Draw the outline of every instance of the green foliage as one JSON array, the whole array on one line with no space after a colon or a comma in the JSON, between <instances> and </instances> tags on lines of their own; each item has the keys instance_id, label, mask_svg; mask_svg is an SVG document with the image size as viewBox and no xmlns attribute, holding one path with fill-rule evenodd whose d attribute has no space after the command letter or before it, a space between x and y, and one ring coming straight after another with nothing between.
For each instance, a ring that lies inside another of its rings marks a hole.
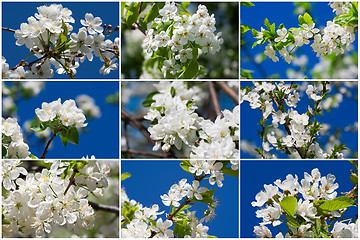
<instances>
[{"instance_id":1,"label":"green foliage","mask_svg":"<svg viewBox=\"0 0 360 240\"><path fill-rule=\"evenodd\" d=\"M176 91L174 87L171 87L170 92L170 93L173 99L175 97L176 93Z\"/></svg>"},{"instance_id":2,"label":"green foliage","mask_svg":"<svg viewBox=\"0 0 360 240\"><path fill-rule=\"evenodd\" d=\"M121 214L124 218L122 222L121 223L121 227L129 223L133 220L134 216L135 213L138 209L137 205L133 206L128 202L126 201L124 201L124 204L121 210L122 210L122 212Z\"/></svg>"},{"instance_id":3,"label":"green foliage","mask_svg":"<svg viewBox=\"0 0 360 240\"><path fill-rule=\"evenodd\" d=\"M333 211L340 210L338 209L346 208L352 206L357 206L357 204L354 200L347 196L341 196L334 199L326 201L318 207L318 210L322 213L327 213Z\"/></svg>"},{"instance_id":4,"label":"green foliage","mask_svg":"<svg viewBox=\"0 0 360 240\"><path fill-rule=\"evenodd\" d=\"M297 207L297 199L295 197L291 196L286 196L288 197L284 197L280 203L279 203L284 211L289 215L289 216L294 217L295 213L296 205Z\"/></svg>"},{"instance_id":5,"label":"green foliage","mask_svg":"<svg viewBox=\"0 0 360 240\"><path fill-rule=\"evenodd\" d=\"M121 176L121 181L122 181L132 176L131 175L131 174L127 172L126 173L122 173Z\"/></svg>"},{"instance_id":6,"label":"green foliage","mask_svg":"<svg viewBox=\"0 0 360 240\"><path fill-rule=\"evenodd\" d=\"M312 17L307 13L306 13L302 16L303 15L299 15L298 19L300 26L304 24L311 25L309 24L313 23Z\"/></svg>"},{"instance_id":7,"label":"green foliage","mask_svg":"<svg viewBox=\"0 0 360 240\"><path fill-rule=\"evenodd\" d=\"M76 172L80 170L86 165L89 163L87 160L63 160L63 162L68 162L69 164L70 165L66 166L64 171L62 175L62 179L66 179L70 178L70 176L71 170L76 171Z\"/></svg>"},{"instance_id":8,"label":"green foliage","mask_svg":"<svg viewBox=\"0 0 360 240\"><path fill-rule=\"evenodd\" d=\"M241 7L242 6L249 7L255 6L253 3L249 2L240 2Z\"/></svg>"},{"instance_id":9,"label":"green foliage","mask_svg":"<svg viewBox=\"0 0 360 240\"><path fill-rule=\"evenodd\" d=\"M135 23L138 19L139 15L139 10L140 2L131 2L130 5L131 6L125 5L126 10L127 9L126 23L129 27L130 26Z\"/></svg>"},{"instance_id":10,"label":"green foliage","mask_svg":"<svg viewBox=\"0 0 360 240\"><path fill-rule=\"evenodd\" d=\"M119 94L118 92L114 94L112 94L106 97L106 102L112 104L116 106L119 106Z\"/></svg>"},{"instance_id":11,"label":"green foliage","mask_svg":"<svg viewBox=\"0 0 360 240\"><path fill-rule=\"evenodd\" d=\"M221 171L223 174L235 177L239 177L239 170L234 170L230 168L224 168L222 169L221 170Z\"/></svg>"},{"instance_id":12,"label":"green foliage","mask_svg":"<svg viewBox=\"0 0 360 240\"><path fill-rule=\"evenodd\" d=\"M240 27L241 33L244 33L252 29L250 26L246 25L241 25Z\"/></svg>"},{"instance_id":13,"label":"green foliage","mask_svg":"<svg viewBox=\"0 0 360 240\"><path fill-rule=\"evenodd\" d=\"M189 160L181 160L180 167L185 171L191 174L194 174L189 171L189 167L190 167L192 166Z\"/></svg>"},{"instance_id":14,"label":"green foliage","mask_svg":"<svg viewBox=\"0 0 360 240\"><path fill-rule=\"evenodd\" d=\"M143 107L150 107L153 102L154 102L156 101L152 99L154 95L158 94L160 92L156 91L151 93L146 97L146 98L143 103L142 102Z\"/></svg>"},{"instance_id":15,"label":"green foliage","mask_svg":"<svg viewBox=\"0 0 360 240\"><path fill-rule=\"evenodd\" d=\"M192 79L196 77L198 75L199 65L196 59L190 60L187 66L185 66L185 70L179 77L179 78L186 79Z\"/></svg>"},{"instance_id":16,"label":"green foliage","mask_svg":"<svg viewBox=\"0 0 360 240\"><path fill-rule=\"evenodd\" d=\"M240 69L240 74L242 78L249 79L253 79L253 77L251 73L255 71L250 70Z\"/></svg>"},{"instance_id":17,"label":"green foliage","mask_svg":"<svg viewBox=\"0 0 360 240\"><path fill-rule=\"evenodd\" d=\"M152 21L157 17L159 16L159 10L162 9L165 4L164 2L156 2L158 3L153 3L147 15L145 16L144 20L147 24L148 23Z\"/></svg>"}]
</instances>

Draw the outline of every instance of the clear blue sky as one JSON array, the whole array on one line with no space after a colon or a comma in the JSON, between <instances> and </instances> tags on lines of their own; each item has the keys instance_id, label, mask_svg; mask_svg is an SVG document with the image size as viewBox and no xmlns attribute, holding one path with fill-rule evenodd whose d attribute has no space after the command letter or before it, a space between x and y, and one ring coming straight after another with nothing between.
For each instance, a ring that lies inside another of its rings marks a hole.
<instances>
[{"instance_id":1,"label":"clear blue sky","mask_svg":"<svg viewBox=\"0 0 360 240\"><path fill-rule=\"evenodd\" d=\"M40 2L36 3L32 2L2 2L2 26L14 29L19 29L22 22L27 22L27 18L37 13L37 7L44 5L49 5L52 3L60 3L72 11L72 15L76 22L72 25L74 29L73 32L78 33L78 29L82 27L80 20L85 18L85 13L92 13L94 17L100 17L104 24L110 24L114 27L119 25L119 3L113 2ZM24 45L20 47L15 44L16 40L13 33L5 31L2 31L2 54L7 60L11 68L17 65L21 59L23 59L29 54L29 50ZM99 59L100 58L94 56L92 63L87 60L81 63L77 71L76 77L84 79L85 78L102 78L113 79L119 77L119 70L112 71L107 75L103 75L99 73L99 70L103 64ZM116 32L105 39L115 40L114 39L119 36L119 32ZM68 78L66 74L58 75L55 71L54 78Z\"/></svg>"},{"instance_id":2,"label":"clear blue sky","mask_svg":"<svg viewBox=\"0 0 360 240\"><path fill-rule=\"evenodd\" d=\"M336 190L339 197L341 192L347 192L351 190L353 186L349 179L350 173L350 169L352 169L352 165L346 160L314 161L276 161L246 160L240 162L241 166L240 176L241 184L241 218L240 222L241 228L241 237L251 238L256 236L253 232L254 226L258 226L262 220L261 218L257 218L255 213L258 208L251 207L251 202L254 201L257 193L264 189L264 184L271 184L278 179L284 180L288 174L297 175L300 180L304 178L304 172L311 174L311 169L318 168L322 176L326 176L328 173L333 175L337 178L335 182L339 184L339 188ZM348 207L347 217L354 217L357 212L357 207ZM267 225L272 232L274 237L279 231L279 230Z\"/></svg>"},{"instance_id":3,"label":"clear blue sky","mask_svg":"<svg viewBox=\"0 0 360 240\"><path fill-rule=\"evenodd\" d=\"M159 216L165 220L165 213L169 213L169 208L162 203L160 195L167 194L171 186L184 178L188 179L188 183L194 180L194 176L186 172L179 166L180 161L151 161L121 160L121 173L128 172L133 176L121 182L130 200L133 199L140 203L145 207L149 207L154 204L158 204L161 211L165 210L164 214ZM216 190L214 195L218 201L220 201L219 205L215 211L217 215L212 222L204 223L204 225L209 226L208 234L218 237L230 237L234 238L238 237L239 223L239 202L238 198L239 192L239 179L228 175L224 175L223 187ZM202 210L194 205L188 210L196 211L199 218L202 218ZM202 187L208 184L208 180L204 180L201 184ZM218 188L209 185L211 189Z\"/></svg>"},{"instance_id":4,"label":"clear blue sky","mask_svg":"<svg viewBox=\"0 0 360 240\"><path fill-rule=\"evenodd\" d=\"M322 116L317 115L315 120L332 125L330 130L333 134L335 129L337 127L343 130L347 126L353 124L358 121L358 105L357 100L346 98L344 97L338 108L335 108L329 112L324 111ZM258 124L260 118L262 118L262 112L258 109L251 109L249 103L244 101L240 106L241 112L241 140L252 140L257 147L261 146L262 141L256 130L261 130L261 128ZM358 137L357 133L345 132L343 131L340 140L353 151L358 151ZM307 111L307 107L309 104L310 100L304 92L304 96L299 98L301 99L296 109L299 113L303 113ZM253 87L253 82L242 82L241 86L245 87L246 86ZM287 158L286 155L282 154L278 151L274 151L278 157ZM243 152L241 152L241 158L254 158ZM352 95L353 97L357 96L357 88L352 89ZM267 126L271 124L271 116L266 122ZM335 93L334 89L329 94ZM323 143L323 138L318 141ZM284 127L280 128L285 131ZM345 117L338 117L343 116Z\"/></svg>"},{"instance_id":5,"label":"clear blue sky","mask_svg":"<svg viewBox=\"0 0 360 240\"><path fill-rule=\"evenodd\" d=\"M95 118L91 120L87 120L88 126L85 128L87 132L80 134L79 146L69 143L65 148L62 144L59 136L56 136L53 142L53 147L49 150L46 158L70 158L79 159L84 156L89 155L95 155L96 158L119 158L119 107L106 102L106 97L117 92L119 88L119 84L115 82L104 81L100 82L59 81L50 81L45 83L45 89L36 97L29 100L23 100L19 102L18 107L19 125L23 128L24 121L33 119L36 115L34 110L41 107L42 102L51 102L61 98L62 102L69 99L74 99L79 95L86 94L95 99L95 103L100 109L102 114L100 118ZM39 158L44 149L45 144L36 145L32 144L35 137L33 136L29 141L30 152Z\"/></svg>"},{"instance_id":6,"label":"clear blue sky","mask_svg":"<svg viewBox=\"0 0 360 240\"><path fill-rule=\"evenodd\" d=\"M240 6L240 20L242 25L248 25L252 28L260 31L261 27L266 28L264 25L264 19L268 18L270 24L275 23L276 30L280 24L283 23L287 29L294 27L298 27L299 24L298 19L298 15L294 13L295 5L291 2L254 2L255 6L251 7ZM328 4L328 2L311 2L312 11L310 13L315 23L315 27L322 29L326 26L326 22L332 20L336 15L332 12L332 8ZM266 58L264 62L261 65L267 76L274 74L280 74L280 78L285 79L287 78L286 71L289 67L298 70L299 68L285 62L278 52L279 62L273 62L270 58ZM319 58L317 58L310 45L305 45L296 51L297 57L304 53L308 58L308 71L304 74L310 77L309 72L315 64L319 62ZM251 32L252 31L245 32L245 39L247 48L253 58L259 53L263 53L267 44L259 45L251 49L252 45L255 41ZM264 78L256 67L254 63L241 61L241 68L254 71L252 74L254 78ZM244 49L241 50L241 59L248 57ZM353 44L356 50L358 49L357 42L358 42L357 37ZM241 48L245 48L243 44Z\"/></svg>"}]
</instances>

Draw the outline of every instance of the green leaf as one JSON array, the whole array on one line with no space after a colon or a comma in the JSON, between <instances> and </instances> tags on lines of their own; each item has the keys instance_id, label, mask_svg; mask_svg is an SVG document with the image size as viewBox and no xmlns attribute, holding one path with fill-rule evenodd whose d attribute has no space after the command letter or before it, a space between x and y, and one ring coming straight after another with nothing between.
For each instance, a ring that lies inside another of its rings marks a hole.
<instances>
[{"instance_id":1,"label":"green leaf","mask_svg":"<svg viewBox=\"0 0 360 240\"><path fill-rule=\"evenodd\" d=\"M182 2L182 6L186 9L189 7L190 3L191 2Z\"/></svg>"},{"instance_id":2,"label":"green leaf","mask_svg":"<svg viewBox=\"0 0 360 240\"><path fill-rule=\"evenodd\" d=\"M64 179L68 179L70 176L70 169L71 169L69 165L68 167L66 167L63 173L61 178Z\"/></svg>"},{"instance_id":3,"label":"green leaf","mask_svg":"<svg viewBox=\"0 0 360 240\"><path fill-rule=\"evenodd\" d=\"M358 175L354 174L353 173L350 177L350 181L355 185L358 184Z\"/></svg>"},{"instance_id":4,"label":"green leaf","mask_svg":"<svg viewBox=\"0 0 360 240\"><path fill-rule=\"evenodd\" d=\"M249 7L255 6L253 3L249 2L240 2L241 7L242 6Z\"/></svg>"},{"instance_id":5,"label":"green leaf","mask_svg":"<svg viewBox=\"0 0 360 240\"><path fill-rule=\"evenodd\" d=\"M199 65L196 59L195 60L191 60L187 66L186 66L185 70L179 77L179 78L186 79L190 79L194 78L197 74L198 73Z\"/></svg>"},{"instance_id":6,"label":"green leaf","mask_svg":"<svg viewBox=\"0 0 360 240\"><path fill-rule=\"evenodd\" d=\"M154 102L156 101L152 99L154 95L158 94L160 92L156 91L151 93L146 97L146 98L143 103L142 102L143 107L150 107L153 102Z\"/></svg>"},{"instance_id":7,"label":"green leaf","mask_svg":"<svg viewBox=\"0 0 360 240\"><path fill-rule=\"evenodd\" d=\"M31 159L38 159L35 155L31 154L29 155Z\"/></svg>"},{"instance_id":8,"label":"green leaf","mask_svg":"<svg viewBox=\"0 0 360 240\"><path fill-rule=\"evenodd\" d=\"M284 198L283 199L280 203L280 204L282 208L286 213L292 217L294 217L295 213L295 210L297 205L297 201L295 197L291 196L288 196Z\"/></svg>"},{"instance_id":9,"label":"green leaf","mask_svg":"<svg viewBox=\"0 0 360 240\"><path fill-rule=\"evenodd\" d=\"M267 30L271 31L271 25L268 20L269 19L265 18L264 23L264 25L269 29Z\"/></svg>"},{"instance_id":10,"label":"green leaf","mask_svg":"<svg viewBox=\"0 0 360 240\"><path fill-rule=\"evenodd\" d=\"M257 37L259 32L257 30L253 29L251 31L254 37Z\"/></svg>"},{"instance_id":11,"label":"green leaf","mask_svg":"<svg viewBox=\"0 0 360 240\"><path fill-rule=\"evenodd\" d=\"M5 158L7 154L7 150L5 146L2 146L2 158Z\"/></svg>"},{"instance_id":12,"label":"green leaf","mask_svg":"<svg viewBox=\"0 0 360 240\"><path fill-rule=\"evenodd\" d=\"M185 171L191 174L194 174L189 171L189 167L190 167L192 166L189 160L181 160L180 167Z\"/></svg>"},{"instance_id":13,"label":"green leaf","mask_svg":"<svg viewBox=\"0 0 360 240\"><path fill-rule=\"evenodd\" d=\"M303 17L303 18L306 23L307 24L309 25L314 22L313 21L312 17L307 13L305 13Z\"/></svg>"},{"instance_id":14,"label":"green leaf","mask_svg":"<svg viewBox=\"0 0 360 240\"><path fill-rule=\"evenodd\" d=\"M240 26L241 32L242 33L244 33L252 29L250 26L246 25L242 25Z\"/></svg>"},{"instance_id":15,"label":"green leaf","mask_svg":"<svg viewBox=\"0 0 360 240\"><path fill-rule=\"evenodd\" d=\"M306 24L306 23L302 15L299 15L298 20L300 25L305 24Z\"/></svg>"},{"instance_id":16,"label":"green leaf","mask_svg":"<svg viewBox=\"0 0 360 240\"><path fill-rule=\"evenodd\" d=\"M127 172L122 174L121 175L121 181L122 181L132 176L131 175L131 174Z\"/></svg>"},{"instance_id":17,"label":"green leaf","mask_svg":"<svg viewBox=\"0 0 360 240\"><path fill-rule=\"evenodd\" d=\"M170 91L172 98L174 98L176 94L175 88L173 87L171 87Z\"/></svg>"},{"instance_id":18,"label":"green leaf","mask_svg":"<svg viewBox=\"0 0 360 240\"><path fill-rule=\"evenodd\" d=\"M127 9L126 23L129 27L130 26L135 23L138 19L139 15L139 6L140 2L133 2L129 5L131 6L125 6L126 10Z\"/></svg>"},{"instance_id":19,"label":"green leaf","mask_svg":"<svg viewBox=\"0 0 360 240\"><path fill-rule=\"evenodd\" d=\"M296 218L293 217L289 215L286 215L286 219L288 224L296 228L300 227L300 225L296 219Z\"/></svg>"},{"instance_id":20,"label":"green leaf","mask_svg":"<svg viewBox=\"0 0 360 240\"><path fill-rule=\"evenodd\" d=\"M191 100L188 100L186 104L187 110L189 110L194 103L194 100L190 99Z\"/></svg>"},{"instance_id":21,"label":"green leaf","mask_svg":"<svg viewBox=\"0 0 360 240\"><path fill-rule=\"evenodd\" d=\"M66 139L67 137L68 141L74 144L78 145L79 141L79 135L78 131L76 127L72 126L73 127L70 127L67 133Z\"/></svg>"},{"instance_id":22,"label":"green leaf","mask_svg":"<svg viewBox=\"0 0 360 240\"><path fill-rule=\"evenodd\" d=\"M352 206L356 206L357 204L354 200L347 196L341 196L334 199L326 201L322 204L319 206L319 210L326 213L329 212Z\"/></svg>"},{"instance_id":23,"label":"green leaf","mask_svg":"<svg viewBox=\"0 0 360 240\"><path fill-rule=\"evenodd\" d=\"M60 135L59 133L61 140L62 144L66 147L66 146L68 142L68 138L67 140L66 136L64 136L60 131Z\"/></svg>"},{"instance_id":24,"label":"green leaf","mask_svg":"<svg viewBox=\"0 0 360 240\"><path fill-rule=\"evenodd\" d=\"M144 20L147 24L148 23L152 21L158 16L159 16L159 10L163 7L165 3L163 2L157 2L159 3L154 3L151 7L147 15L145 16Z\"/></svg>"},{"instance_id":25,"label":"green leaf","mask_svg":"<svg viewBox=\"0 0 360 240\"><path fill-rule=\"evenodd\" d=\"M222 171L221 172L224 174L235 177L239 177L239 170L234 170L230 168L224 168L220 170Z\"/></svg>"}]
</instances>

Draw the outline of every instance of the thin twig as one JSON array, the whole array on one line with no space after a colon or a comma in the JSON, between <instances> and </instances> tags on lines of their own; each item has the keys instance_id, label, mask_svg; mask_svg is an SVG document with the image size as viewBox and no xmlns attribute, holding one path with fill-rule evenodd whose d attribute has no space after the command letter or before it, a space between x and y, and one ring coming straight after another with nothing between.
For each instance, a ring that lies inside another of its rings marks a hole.
<instances>
[{"instance_id":1,"label":"thin twig","mask_svg":"<svg viewBox=\"0 0 360 240\"><path fill-rule=\"evenodd\" d=\"M96 210L98 210L110 212L115 213L118 217L119 215L119 207L110 205L100 204L89 201L90 202L88 202L90 206Z\"/></svg>"},{"instance_id":2,"label":"thin twig","mask_svg":"<svg viewBox=\"0 0 360 240\"><path fill-rule=\"evenodd\" d=\"M64 192L64 197L72 185L75 185L75 176L77 172L78 174L78 170L77 169L73 169L73 172L69 179L69 183L67 187Z\"/></svg>"},{"instance_id":3,"label":"thin twig","mask_svg":"<svg viewBox=\"0 0 360 240\"><path fill-rule=\"evenodd\" d=\"M140 131L140 132L151 144L155 145L155 141L154 140L150 138L150 135L144 126L141 124L129 114L123 110L121 110L121 119L125 120L126 121L131 125Z\"/></svg>"},{"instance_id":4,"label":"thin twig","mask_svg":"<svg viewBox=\"0 0 360 240\"><path fill-rule=\"evenodd\" d=\"M213 108L215 112L215 113L217 116L221 114L221 109L219 103L218 97L215 89L214 84L213 82L209 82L209 92L212 100Z\"/></svg>"},{"instance_id":5,"label":"thin twig","mask_svg":"<svg viewBox=\"0 0 360 240\"><path fill-rule=\"evenodd\" d=\"M225 83L227 82L217 81L216 80L216 84L222 88L222 89L225 93L226 94L238 105L239 105L239 95L231 88Z\"/></svg>"},{"instance_id":6,"label":"thin twig","mask_svg":"<svg viewBox=\"0 0 360 240\"><path fill-rule=\"evenodd\" d=\"M127 125L128 127L128 123L129 122L125 121L124 126L124 134L126 143L127 157L127 158L131 158L130 151L129 153L130 147L129 138L128 134L128 130Z\"/></svg>"},{"instance_id":7,"label":"thin twig","mask_svg":"<svg viewBox=\"0 0 360 240\"><path fill-rule=\"evenodd\" d=\"M40 158L40 159L44 159L46 157L48 150L49 147L51 143L56 136L57 135L57 131L54 131L53 135L47 143L45 148Z\"/></svg>"},{"instance_id":8,"label":"thin twig","mask_svg":"<svg viewBox=\"0 0 360 240\"><path fill-rule=\"evenodd\" d=\"M2 27L2 30L11 32L15 33L16 30L6 27Z\"/></svg>"}]
</instances>

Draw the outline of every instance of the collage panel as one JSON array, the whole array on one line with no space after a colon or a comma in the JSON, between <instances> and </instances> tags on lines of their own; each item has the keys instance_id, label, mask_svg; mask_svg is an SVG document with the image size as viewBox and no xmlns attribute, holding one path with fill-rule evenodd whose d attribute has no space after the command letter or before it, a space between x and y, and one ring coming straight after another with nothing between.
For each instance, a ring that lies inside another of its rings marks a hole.
<instances>
[{"instance_id":1,"label":"collage panel","mask_svg":"<svg viewBox=\"0 0 360 240\"><path fill-rule=\"evenodd\" d=\"M88 159L84 160L12 160L8 159L1 162L2 191L2 238L72 238L76 237L91 238L119 238L119 161L92 160Z\"/></svg>"},{"instance_id":2,"label":"collage panel","mask_svg":"<svg viewBox=\"0 0 360 240\"><path fill-rule=\"evenodd\" d=\"M242 159L257 158L268 159L272 158L321 159L338 159L343 158L354 159L358 158L358 81L260 81L254 82L242 81L240 93L242 99L241 112L241 134L240 155Z\"/></svg>"},{"instance_id":3,"label":"collage panel","mask_svg":"<svg viewBox=\"0 0 360 240\"><path fill-rule=\"evenodd\" d=\"M150 81L145 82L139 81L123 81L121 87L121 119L121 146L122 158L178 158L185 159L189 158L196 159L239 159L239 97L238 93L239 81L230 81L226 82L218 81L214 82L206 81L201 82L197 81L162 81L158 82Z\"/></svg>"},{"instance_id":4,"label":"collage panel","mask_svg":"<svg viewBox=\"0 0 360 240\"><path fill-rule=\"evenodd\" d=\"M73 81L18 81L10 82L2 82L2 158L23 159L29 158L64 159L79 159L94 156L98 159L119 159L119 113L118 94L119 82Z\"/></svg>"},{"instance_id":5,"label":"collage panel","mask_svg":"<svg viewBox=\"0 0 360 240\"><path fill-rule=\"evenodd\" d=\"M64 2L60 3L46 2L26 2L2 2L2 79L47 79L51 78L60 79L119 79L119 11L120 2L110 2Z\"/></svg>"},{"instance_id":6,"label":"collage panel","mask_svg":"<svg viewBox=\"0 0 360 240\"><path fill-rule=\"evenodd\" d=\"M358 2L352 2L310 1L304 2L257 1L252 3L242 2L240 9L241 39L241 77L248 79L265 79L269 78L288 79L358 79Z\"/></svg>"},{"instance_id":7,"label":"collage panel","mask_svg":"<svg viewBox=\"0 0 360 240\"><path fill-rule=\"evenodd\" d=\"M122 217L121 238L150 238L154 237L199 238L215 237L220 238L239 238L239 179L238 160L160 160L121 160L121 177L122 181L121 198Z\"/></svg>"},{"instance_id":8,"label":"collage panel","mask_svg":"<svg viewBox=\"0 0 360 240\"><path fill-rule=\"evenodd\" d=\"M244 160L240 162L241 192L241 238L269 238L273 237L278 238L358 238L358 182L358 160L347 161L341 160L318 160L314 161L296 160Z\"/></svg>"},{"instance_id":9,"label":"collage panel","mask_svg":"<svg viewBox=\"0 0 360 240\"><path fill-rule=\"evenodd\" d=\"M208 79L239 79L239 2L164 2L148 2L128 1L121 3L122 22L121 31L122 46L121 79L195 79L199 78Z\"/></svg>"}]
</instances>

